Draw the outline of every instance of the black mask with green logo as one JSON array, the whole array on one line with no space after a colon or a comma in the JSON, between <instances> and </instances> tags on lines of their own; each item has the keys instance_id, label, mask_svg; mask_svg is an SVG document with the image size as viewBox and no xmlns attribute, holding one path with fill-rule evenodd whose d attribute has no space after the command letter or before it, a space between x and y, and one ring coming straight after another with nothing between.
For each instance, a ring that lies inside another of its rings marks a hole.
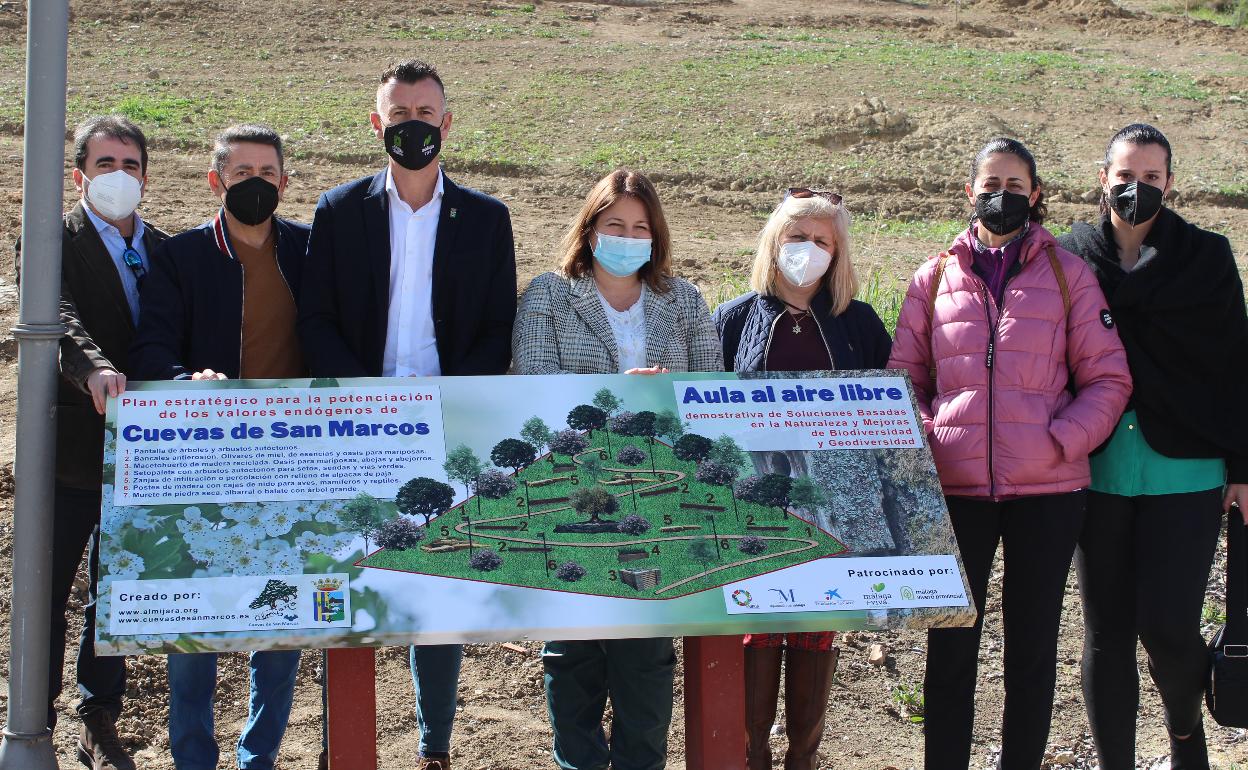
<instances>
[{"instance_id":1,"label":"black mask with green logo","mask_svg":"<svg viewBox=\"0 0 1248 770\"><path fill-rule=\"evenodd\" d=\"M420 120L413 119L386 127L384 133L384 140L387 153L404 168L415 171L428 166L438 155L440 151L441 136L440 127Z\"/></svg>"}]
</instances>

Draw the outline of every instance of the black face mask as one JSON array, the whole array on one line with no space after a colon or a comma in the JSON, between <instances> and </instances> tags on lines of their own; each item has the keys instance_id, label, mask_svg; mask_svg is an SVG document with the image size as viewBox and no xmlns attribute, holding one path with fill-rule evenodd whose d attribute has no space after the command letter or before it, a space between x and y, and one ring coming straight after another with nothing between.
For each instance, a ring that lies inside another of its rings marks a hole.
<instances>
[{"instance_id":1,"label":"black face mask","mask_svg":"<svg viewBox=\"0 0 1248 770\"><path fill-rule=\"evenodd\" d=\"M224 206L238 221L251 226L259 225L269 219L276 210L279 200L278 188L270 182L260 177L249 177L228 187L224 199Z\"/></svg>"},{"instance_id":2,"label":"black face mask","mask_svg":"<svg viewBox=\"0 0 1248 770\"><path fill-rule=\"evenodd\" d=\"M1004 235L1014 232L1026 224L1030 215L1030 204L1028 196L1023 195L1004 190L993 192L985 192L976 196L975 212L979 220L989 232L998 235Z\"/></svg>"},{"instance_id":3,"label":"black face mask","mask_svg":"<svg viewBox=\"0 0 1248 770\"><path fill-rule=\"evenodd\" d=\"M414 119L386 127L384 133L384 140L387 153L404 168L415 171L428 166L438 155L440 151L441 136L440 127Z\"/></svg>"},{"instance_id":4,"label":"black face mask","mask_svg":"<svg viewBox=\"0 0 1248 770\"><path fill-rule=\"evenodd\" d=\"M1111 208L1123 220L1133 226L1149 221L1158 213L1162 206L1164 191L1147 183L1131 182L1112 186L1108 192L1108 201Z\"/></svg>"}]
</instances>

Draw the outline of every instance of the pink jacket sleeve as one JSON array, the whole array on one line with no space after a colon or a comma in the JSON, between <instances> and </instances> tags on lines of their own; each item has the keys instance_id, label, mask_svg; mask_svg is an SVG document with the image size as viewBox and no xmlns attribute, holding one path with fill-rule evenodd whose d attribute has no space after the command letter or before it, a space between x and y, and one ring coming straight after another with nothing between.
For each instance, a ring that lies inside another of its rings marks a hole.
<instances>
[{"instance_id":1,"label":"pink jacket sleeve","mask_svg":"<svg viewBox=\"0 0 1248 770\"><path fill-rule=\"evenodd\" d=\"M931 376L933 357L931 345L930 291L931 281L934 277L935 261L930 259L915 274L908 289L900 311L888 365L889 369L901 369L908 372L914 389L925 432L930 435L933 424L932 404L936 394L936 383Z\"/></svg>"},{"instance_id":2,"label":"pink jacket sleeve","mask_svg":"<svg viewBox=\"0 0 1248 770\"><path fill-rule=\"evenodd\" d=\"M1058 254L1070 286L1071 307L1067 325L1067 363L1075 384L1075 398L1052 419L1050 433L1062 448L1064 458L1070 462L1085 457L1109 437L1122 415L1133 388L1125 352L1116 329L1106 325L1104 318L1108 318L1108 305L1094 275L1081 259L1059 249Z\"/></svg>"}]
</instances>

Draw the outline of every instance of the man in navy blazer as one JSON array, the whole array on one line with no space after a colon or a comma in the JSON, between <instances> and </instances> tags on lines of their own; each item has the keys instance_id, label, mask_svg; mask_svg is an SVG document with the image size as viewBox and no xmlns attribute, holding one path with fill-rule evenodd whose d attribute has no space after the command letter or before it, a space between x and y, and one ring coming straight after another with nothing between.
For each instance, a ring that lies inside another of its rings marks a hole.
<instances>
[{"instance_id":1,"label":"man in navy blazer","mask_svg":"<svg viewBox=\"0 0 1248 770\"><path fill-rule=\"evenodd\" d=\"M321 196L314 216L301 298L299 330L306 360L313 377L480 375L505 374L511 362L510 339L516 304L516 273L512 231L508 209L496 199L453 183L442 173L437 157L452 124L441 79L433 66L411 59L394 64L382 72L371 122L389 157L388 167L376 175L340 185ZM421 731L419 770L447 770L462 650L460 645L412 646L410 658L416 697L416 714Z\"/></svg>"},{"instance_id":2,"label":"man in navy blazer","mask_svg":"<svg viewBox=\"0 0 1248 770\"><path fill-rule=\"evenodd\" d=\"M390 358L402 360L410 341L395 341L396 334L410 332L427 345L431 336L435 349L416 352L427 370L420 374L461 375L505 374L510 364L510 338L517 296L513 235L507 207L495 198L454 183L441 172L435 152L420 168L408 169L394 154L395 138L401 151L410 123L427 133L417 143L437 148L449 132L452 122L438 74L428 64L404 61L387 69L378 92L378 111L371 116L378 139L390 134L388 167L377 174L338 186L321 195L314 216L300 314L300 335L313 377L389 376L386 345L392 346ZM393 308L396 298L406 300L404 287L420 295L411 311ZM401 250L411 257L418 274L408 275L396 257ZM398 365L399 375L416 373L411 366ZM394 231L401 214L405 217L403 234ZM432 236L433 250L423 248Z\"/></svg>"},{"instance_id":3,"label":"man in navy blazer","mask_svg":"<svg viewBox=\"0 0 1248 770\"><path fill-rule=\"evenodd\" d=\"M134 379L192 379L196 380L298 378L307 374L296 332L296 305L309 230L306 225L273 216L286 185L281 138L272 129L255 124L229 127L217 137L208 184L223 206L209 222L165 241L158 247L142 290L140 322L129 353ZM177 770L216 770L220 751L214 733L213 708L217 669L216 653L169 654L168 659L170 752ZM273 770L291 710L300 651L268 650L251 653L249 718L236 747L238 768ZM229 575L235 566L227 561L212 564Z\"/></svg>"}]
</instances>

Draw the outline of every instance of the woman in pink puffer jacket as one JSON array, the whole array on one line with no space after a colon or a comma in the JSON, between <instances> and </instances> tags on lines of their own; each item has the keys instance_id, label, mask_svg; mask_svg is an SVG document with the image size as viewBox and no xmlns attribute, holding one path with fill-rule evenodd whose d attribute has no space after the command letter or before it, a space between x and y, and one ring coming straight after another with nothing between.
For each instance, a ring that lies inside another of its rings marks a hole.
<instances>
[{"instance_id":1,"label":"woman in pink puffer jacket","mask_svg":"<svg viewBox=\"0 0 1248 770\"><path fill-rule=\"evenodd\" d=\"M1058 247L1052 235L1041 226L1045 211L1042 188L1031 153L1018 141L995 138L976 155L966 193L976 212L970 228L956 239L948 253L928 261L916 272L901 310L889 366L909 371L947 500L952 524L979 617L974 628L930 630L925 688L925 769L969 767L978 652L988 580L998 542L1003 543L1005 567L1002 600L1006 644L1003 734L999 768L1038 768L1047 742L1055 683L1056 646L1065 582L1084 515L1086 488L1090 482L1088 454L1111 435L1132 389L1125 354L1097 281L1081 259Z\"/></svg>"}]
</instances>

